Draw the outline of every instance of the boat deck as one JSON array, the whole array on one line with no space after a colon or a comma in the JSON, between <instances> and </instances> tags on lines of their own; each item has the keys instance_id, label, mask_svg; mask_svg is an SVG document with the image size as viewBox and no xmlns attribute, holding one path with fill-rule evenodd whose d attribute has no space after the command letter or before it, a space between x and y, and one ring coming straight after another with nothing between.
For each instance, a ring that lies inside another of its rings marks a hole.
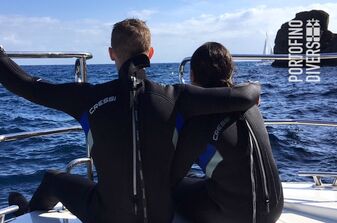
<instances>
[{"instance_id":1,"label":"boat deck","mask_svg":"<svg viewBox=\"0 0 337 223\"><path fill-rule=\"evenodd\" d=\"M285 201L284 210L280 218L277 223L293 223L297 222L306 223L322 223L320 222L328 223L337 222L337 187L313 187L313 183L283 183ZM33 212L19 217L9 222L16 223L78 223L82 222L69 212L58 208L49 212ZM183 223L183 221L175 219L174 223Z\"/></svg>"},{"instance_id":2,"label":"boat deck","mask_svg":"<svg viewBox=\"0 0 337 223\"><path fill-rule=\"evenodd\" d=\"M313 223L326 222L328 223L337 222L337 186L331 186L313 187L313 183L283 183L284 198L284 209L281 217L277 223L299 222L308 223Z\"/></svg>"}]
</instances>

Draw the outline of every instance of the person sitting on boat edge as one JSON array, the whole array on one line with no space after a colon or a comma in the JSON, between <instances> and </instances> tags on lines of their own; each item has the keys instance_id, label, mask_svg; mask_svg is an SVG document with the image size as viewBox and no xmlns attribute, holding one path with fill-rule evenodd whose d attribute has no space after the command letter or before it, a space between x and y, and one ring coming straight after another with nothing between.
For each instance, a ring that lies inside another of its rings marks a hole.
<instances>
[{"instance_id":1,"label":"person sitting on boat edge","mask_svg":"<svg viewBox=\"0 0 337 223\"><path fill-rule=\"evenodd\" d=\"M173 161L171 173L172 181L175 191L175 197L178 213L192 222L205 223L219 223L226 222L245 223L249 222L268 223L276 222L282 213L283 201L282 187L277 168L272 153L268 134L259 110L257 106L254 106L247 111L243 112L234 112L222 114L205 115L193 118L187 121L181 131ZM191 59L190 77L192 84L208 88L221 87L233 87L233 73L234 65L229 51L221 43L207 42L198 48L194 53ZM180 182L195 161L201 168L206 175L205 179L186 177ZM259 148L252 147L256 151L251 151L250 137L255 137ZM249 134L247 125L246 120L252 128L253 136ZM253 211L256 211L255 216L253 221ZM262 153L259 159L257 152ZM255 204L257 210L252 210Z\"/></svg>"},{"instance_id":2,"label":"person sitting on boat edge","mask_svg":"<svg viewBox=\"0 0 337 223\"><path fill-rule=\"evenodd\" d=\"M124 222L131 223L142 222L165 223L171 222L173 214L171 196L169 171L177 137L176 124L195 116L204 114L243 111L252 106L259 96L260 88L259 84L248 84L234 88L208 89L185 85L162 86L146 79L145 68L151 65L149 59L153 54L150 31L143 21L136 19L126 19L114 25L111 36L111 46L109 50L110 58L114 60L119 74L119 78L102 84L76 83L56 84L48 83L38 78L31 77L7 56L3 50L0 54L0 81L8 90L33 102L62 111L72 116L81 124L86 136L86 141L91 153L98 177L97 183L81 177L61 172L47 171L43 178L41 183L26 208L31 211L38 210L50 210L59 200L83 222ZM25 203L23 197L17 194L12 194L9 199L12 204L18 202Z\"/></svg>"}]
</instances>

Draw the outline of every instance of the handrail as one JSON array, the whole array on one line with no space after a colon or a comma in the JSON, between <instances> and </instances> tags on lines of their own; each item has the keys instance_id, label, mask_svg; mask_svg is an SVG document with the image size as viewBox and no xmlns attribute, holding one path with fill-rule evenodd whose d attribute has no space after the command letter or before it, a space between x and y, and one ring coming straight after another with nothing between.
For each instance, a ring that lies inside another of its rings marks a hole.
<instances>
[{"instance_id":1,"label":"handrail","mask_svg":"<svg viewBox=\"0 0 337 223\"><path fill-rule=\"evenodd\" d=\"M38 131L23 132L19 133L6 134L0 135L0 143L3 142L14 141L27 138L39 136L53 135L56 134L74 132L83 130L82 129L82 127L78 125L75 126L49 129ZM312 120L308 120L286 119L266 119L265 121L265 125L269 126L276 125L301 125L314 126L333 127L337 127L337 122L333 121Z\"/></svg>"},{"instance_id":2,"label":"handrail","mask_svg":"<svg viewBox=\"0 0 337 223\"><path fill-rule=\"evenodd\" d=\"M55 52L37 51L6 51L6 53L9 57L14 58L82 58L89 59L93 58L92 54L88 52L71 52L61 51Z\"/></svg>"},{"instance_id":3,"label":"handrail","mask_svg":"<svg viewBox=\"0 0 337 223\"><path fill-rule=\"evenodd\" d=\"M84 164L88 165L87 166L87 175L89 179L93 181L93 162L91 157L87 157L85 158L78 158L73 160L67 164L66 168L66 172L70 174L72 169L79 165Z\"/></svg>"},{"instance_id":4,"label":"handrail","mask_svg":"<svg viewBox=\"0 0 337 223\"><path fill-rule=\"evenodd\" d=\"M321 180L323 177L326 178L334 178L334 179L331 185L332 186L336 187L337 185L337 172L324 172L306 171L300 171L299 173L298 171L298 176L312 177L315 183L315 186L322 186L324 185Z\"/></svg>"},{"instance_id":5,"label":"handrail","mask_svg":"<svg viewBox=\"0 0 337 223\"><path fill-rule=\"evenodd\" d=\"M269 125L267 126L274 125L301 125L316 126L333 127L337 127L337 122L333 121L312 120L308 120L292 119L267 119L265 120L264 121L265 125Z\"/></svg>"},{"instance_id":6,"label":"handrail","mask_svg":"<svg viewBox=\"0 0 337 223\"><path fill-rule=\"evenodd\" d=\"M51 135L69 132L79 131L82 130L81 126L77 125L79 126L65 127L61 128L45 129L47 130L33 131L25 132L8 134L0 135L0 142L16 141L17 140L24 139L32 137L41 136Z\"/></svg>"},{"instance_id":7,"label":"handrail","mask_svg":"<svg viewBox=\"0 0 337 223\"><path fill-rule=\"evenodd\" d=\"M294 59L288 54L232 54L232 58L235 60L246 60L250 61L263 60L289 60ZM187 57L182 60L182 61L179 66L179 71L178 69L179 74L179 78L181 83L184 83L183 76L186 63L190 62L191 58L192 57ZM333 59L337 59L337 53L321 53L319 57L320 57L321 60ZM303 60L307 60L305 59L310 58L305 54L296 54L296 58L300 58Z\"/></svg>"},{"instance_id":8,"label":"handrail","mask_svg":"<svg viewBox=\"0 0 337 223\"><path fill-rule=\"evenodd\" d=\"M0 209L0 223L4 223L5 221L5 216L8 214L10 214L20 209L19 208L17 205L13 205L5 208Z\"/></svg>"},{"instance_id":9,"label":"handrail","mask_svg":"<svg viewBox=\"0 0 337 223\"><path fill-rule=\"evenodd\" d=\"M93 58L92 54L89 52L75 52L57 51L53 52L41 51L6 51L6 53L9 57L14 58L24 58L22 59L31 58L77 58L75 64L75 81L78 82L86 82L87 80L87 69L86 60Z\"/></svg>"},{"instance_id":10,"label":"handrail","mask_svg":"<svg viewBox=\"0 0 337 223\"><path fill-rule=\"evenodd\" d=\"M289 60L294 59L288 54L232 54L232 57L236 60ZM324 59L322 60L329 59L337 59L337 53L323 53L319 54L320 59ZM305 60L310 57L309 56L305 54L296 54L296 58L303 58L303 60Z\"/></svg>"}]
</instances>

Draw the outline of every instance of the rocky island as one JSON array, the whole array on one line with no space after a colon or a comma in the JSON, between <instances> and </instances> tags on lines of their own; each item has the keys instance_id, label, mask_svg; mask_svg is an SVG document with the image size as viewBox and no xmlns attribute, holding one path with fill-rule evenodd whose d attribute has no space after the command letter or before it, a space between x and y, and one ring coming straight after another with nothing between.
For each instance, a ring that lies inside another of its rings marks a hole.
<instances>
[{"instance_id":1,"label":"rocky island","mask_svg":"<svg viewBox=\"0 0 337 223\"><path fill-rule=\"evenodd\" d=\"M321 53L337 53L337 35L328 30L329 20L329 15L327 12L320 10L311 10L297 13L294 19L288 22L284 23L278 31L275 39L274 54L291 54L294 52L300 53L302 48L302 54L310 53L317 56ZM330 59L328 60L319 60L320 66L337 66L337 59ZM277 67L289 67L288 61L281 61L273 61L272 66ZM306 66L306 62L304 61L304 66Z\"/></svg>"}]
</instances>

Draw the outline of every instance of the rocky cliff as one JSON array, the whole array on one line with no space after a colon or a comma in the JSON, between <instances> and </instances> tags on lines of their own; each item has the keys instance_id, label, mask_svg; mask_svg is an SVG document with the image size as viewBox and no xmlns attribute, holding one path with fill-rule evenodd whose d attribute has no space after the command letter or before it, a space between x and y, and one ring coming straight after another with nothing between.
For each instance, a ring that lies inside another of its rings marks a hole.
<instances>
[{"instance_id":1,"label":"rocky cliff","mask_svg":"<svg viewBox=\"0 0 337 223\"><path fill-rule=\"evenodd\" d=\"M302 38L297 41L303 43L303 53L305 54L307 50L306 41L307 41L306 36L306 27L308 20L319 20L320 28L320 53L337 53L337 35L328 30L329 20L329 14L324 11L320 10L314 10L310 11L298 12L293 20L302 21L303 25L303 31ZM289 43L289 31L289 26L290 28L289 22L285 22L278 31L275 39L274 54L289 54ZM331 59L329 60L321 60L321 66L337 66L337 59ZM274 61L272 65L278 67L288 67L288 61Z\"/></svg>"}]
</instances>

